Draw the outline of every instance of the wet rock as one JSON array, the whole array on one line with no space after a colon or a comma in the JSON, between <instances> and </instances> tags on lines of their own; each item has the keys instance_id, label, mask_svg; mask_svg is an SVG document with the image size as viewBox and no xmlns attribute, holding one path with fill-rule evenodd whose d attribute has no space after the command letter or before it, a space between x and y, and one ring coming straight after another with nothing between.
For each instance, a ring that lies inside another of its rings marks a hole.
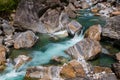
<instances>
[{"instance_id":1,"label":"wet rock","mask_svg":"<svg viewBox=\"0 0 120 80\"><path fill-rule=\"evenodd\" d=\"M95 40L100 41L101 37L101 35L102 29L100 25L94 25L90 27L85 33L85 38L89 38Z\"/></svg>"},{"instance_id":2,"label":"wet rock","mask_svg":"<svg viewBox=\"0 0 120 80\"><path fill-rule=\"evenodd\" d=\"M53 38L51 39L55 41L66 38L67 36L68 38L68 34L67 30L63 30L65 31L54 32L56 33L50 34L50 37Z\"/></svg>"},{"instance_id":3,"label":"wet rock","mask_svg":"<svg viewBox=\"0 0 120 80\"><path fill-rule=\"evenodd\" d=\"M76 34L79 34L80 33L82 29L82 25L76 21L74 20L72 20L67 26L67 30L70 35L73 36Z\"/></svg>"},{"instance_id":4,"label":"wet rock","mask_svg":"<svg viewBox=\"0 0 120 80\"><path fill-rule=\"evenodd\" d=\"M115 73L118 78L120 79L120 63L115 63L113 64L112 65L112 69Z\"/></svg>"},{"instance_id":5,"label":"wet rock","mask_svg":"<svg viewBox=\"0 0 120 80\"><path fill-rule=\"evenodd\" d=\"M69 79L77 77L85 77L86 75L84 69L81 64L77 61L75 60L70 61L68 64L67 64L62 67L60 74L64 79Z\"/></svg>"},{"instance_id":6,"label":"wet rock","mask_svg":"<svg viewBox=\"0 0 120 80\"><path fill-rule=\"evenodd\" d=\"M116 54L116 58L119 62L120 61L120 52Z\"/></svg>"},{"instance_id":7,"label":"wet rock","mask_svg":"<svg viewBox=\"0 0 120 80\"><path fill-rule=\"evenodd\" d=\"M28 68L25 76L25 80L31 79L31 80L35 79L39 80L37 79L42 80L64 80L62 79L61 79L59 75L60 69L60 67L56 66L45 67L39 66L35 66L37 67L32 67Z\"/></svg>"},{"instance_id":8,"label":"wet rock","mask_svg":"<svg viewBox=\"0 0 120 80\"><path fill-rule=\"evenodd\" d=\"M63 64L68 62L68 59L62 56L57 56L53 57L50 61L50 63L51 63L55 65L56 63L58 65Z\"/></svg>"},{"instance_id":9,"label":"wet rock","mask_svg":"<svg viewBox=\"0 0 120 80\"><path fill-rule=\"evenodd\" d=\"M107 20L106 25L103 27L102 32L102 36L107 37L114 39L118 39L119 41L120 37L120 26L119 28L120 24L119 22L120 20L120 16L114 16L116 17L112 17L108 19Z\"/></svg>"},{"instance_id":10,"label":"wet rock","mask_svg":"<svg viewBox=\"0 0 120 80\"><path fill-rule=\"evenodd\" d=\"M14 69L15 68L16 69L20 68L20 66L31 60L31 58L27 56L23 55L19 55L18 57L14 59L15 65Z\"/></svg>"},{"instance_id":11,"label":"wet rock","mask_svg":"<svg viewBox=\"0 0 120 80\"><path fill-rule=\"evenodd\" d=\"M4 46L0 45L0 71L5 69L6 57L6 48Z\"/></svg>"},{"instance_id":12,"label":"wet rock","mask_svg":"<svg viewBox=\"0 0 120 80\"><path fill-rule=\"evenodd\" d=\"M65 52L73 58L77 59L82 56L84 59L89 60L95 58L95 56L101 52L101 46L99 42L98 41L87 38L84 39L77 43L73 46L66 50Z\"/></svg>"},{"instance_id":13,"label":"wet rock","mask_svg":"<svg viewBox=\"0 0 120 80\"><path fill-rule=\"evenodd\" d=\"M31 31L28 31L24 32L19 35L15 38L14 45L15 50L16 49L25 48L29 48L33 46L36 42L38 38L39 37L35 36L35 34Z\"/></svg>"}]
</instances>

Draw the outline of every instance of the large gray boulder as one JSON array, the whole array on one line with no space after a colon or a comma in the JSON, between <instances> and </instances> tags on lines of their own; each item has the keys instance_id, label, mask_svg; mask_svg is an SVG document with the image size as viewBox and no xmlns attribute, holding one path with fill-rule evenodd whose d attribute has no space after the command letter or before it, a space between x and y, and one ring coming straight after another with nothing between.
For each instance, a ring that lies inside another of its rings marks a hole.
<instances>
[{"instance_id":1,"label":"large gray boulder","mask_svg":"<svg viewBox=\"0 0 120 80\"><path fill-rule=\"evenodd\" d=\"M72 57L72 58L77 59L81 57L82 57L86 60L89 60L94 58L97 54L101 52L101 46L99 42L95 40L93 40L89 38L86 38L81 41L77 43L73 46L67 49L65 52Z\"/></svg>"},{"instance_id":2,"label":"large gray boulder","mask_svg":"<svg viewBox=\"0 0 120 80\"><path fill-rule=\"evenodd\" d=\"M55 11L53 8L57 8L58 5L60 9L63 6L59 6L63 3L62 2L59 1L61 0L21 0L16 11L16 13L14 21L14 26L16 26L16 28L21 29L29 29L35 32L43 33L47 33L48 31L48 29L53 29L54 27L58 27L57 24L58 26L59 15L60 15L59 11ZM40 21L39 18L41 18L42 15L42 19ZM54 10L49 10L47 9L52 9L51 8ZM64 3L66 4L64 0L63 2ZM50 24L49 22L50 20Z\"/></svg>"},{"instance_id":3,"label":"large gray boulder","mask_svg":"<svg viewBox=\"0 0 120 80\"><path fill-rule=\"evenodd\" d=\"M107 37L114 39L120 39L120 16L114 16L116 17L112 17L108 19L107 18L106 25L103 27L102 32L102 36Z\"/></svg>"}]
</instances>

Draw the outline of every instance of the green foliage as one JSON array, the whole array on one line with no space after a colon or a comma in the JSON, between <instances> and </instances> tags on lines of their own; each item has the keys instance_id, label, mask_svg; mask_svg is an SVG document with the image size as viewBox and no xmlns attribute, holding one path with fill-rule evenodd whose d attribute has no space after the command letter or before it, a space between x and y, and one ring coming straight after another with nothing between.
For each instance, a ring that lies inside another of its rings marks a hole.
<instances>
[{"instance_id":1,"label":"green foliage","mask_svg":"<svg viewBox=\"0 0 120 80\"><path fill-rule=\"evenodd\" d=\"M17 5L19 0L0 0L0 12L5 11L5 12L9 12L13 10L14 9L16 9Z\"/></svg>"}]
</instances>

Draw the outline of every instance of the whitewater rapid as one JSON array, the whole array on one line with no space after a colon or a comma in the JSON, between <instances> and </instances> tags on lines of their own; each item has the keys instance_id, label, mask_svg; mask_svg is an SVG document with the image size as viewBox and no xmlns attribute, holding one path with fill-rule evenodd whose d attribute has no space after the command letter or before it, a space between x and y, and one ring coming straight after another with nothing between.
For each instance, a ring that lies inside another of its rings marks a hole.
<instances>
[{"instance_id":1,"label":"whitewater rapid","mask_svg":"<svg viewBox=\"0 0 120 80\"><path fill-rule=\"evenodd\" d=\"M14 69L12 64L8 66L4 73L0 74L0 80L22 80L26 72L27 67L33 66L37 66L42 64L46 64L50 61L52 57L56 56L60 56L69 57L64 51L78 42L83 39L84 35L83 37L83 30L79 36L75 35L75 37L69 40L61 42L55 43L49 43L49 44L45 46L45 51L33 51L29 56L33 57L31 58L33 59L29 62L21 66L17 71Z\"/></svg>"}]
</instances>

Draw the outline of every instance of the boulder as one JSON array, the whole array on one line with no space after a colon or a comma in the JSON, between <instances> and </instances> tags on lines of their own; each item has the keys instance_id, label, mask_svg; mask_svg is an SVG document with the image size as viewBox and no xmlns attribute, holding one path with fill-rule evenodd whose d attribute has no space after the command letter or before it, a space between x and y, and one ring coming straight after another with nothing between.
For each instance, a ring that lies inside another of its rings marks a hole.
<instances>
[{"instance_id":1,"label":"boulder","mask_svg":"<svg viewBox=\"0 0 120 80\"><path fill-rule=\"evenodd\" d=\"M113 11L111 14L116 16L119 15L120 15L120 11Z\"/></svg>"},{"instance_id":2,"label":"boulder","mask_svg":"<svg viewBox=\"0 0 120 80\"><path fill-rule=\"evenodd\" d=\"M70 18L76 18L77 16L77 14L75 12L76 10L73 4L72 3L68 3L70 4L66 7L65 6L65 11L68 15Z\"/></svg>"},{"instance_id":3,"label":"boulder","mask_svg":"<svg viewBox=\"0 0 120 80\"><path fill-rule=\"evenodd\" d=\"M99 42L98 41L87 38L86 38L82 40L77 43L73 46L66 50L65 52L72 57L72 58L77 59L81 57L82 57L86 60L89 60L95 58L95 56L101 52L101 46Z\"/></svg>"},{"instance_id":4,"label":"boulder","mask_svg":"<svg viewBox=\"0 0 120 80\"><path fill-rule=\"evenodd\" d=\"M67 28L68 33L72 36L76 35L74 34L79 34L80 33L82 29L82 25L76 21L74 20L72 20L72 21L68 23Z\"/></svg>"},{"instance_id":5,"label":"boulder","mask_svg":"<svg viewBox=\"0 0 120 80\"><path fill-rule=\"evenodd\" d=\"M6 48L4 46L0 45L0 71L5 69L6 57Z\"/></svg>"},{"instance_id":6,"label":"boulder","mask_svg":"<svg viewBox=\"0 0 120 80\"><path fill-rule=\"evenodd\" d=\"M58 66L52 66L48 67L36 66L37 67L32 67L28 68L25 76L25 80L31 80L35 79L40 80L64 80L62 79L61 79L59 75L60 71L60 67Z\"/></svg>"},{"instance_id":7,"label":"boulder","mask_svg":"<svg viewBox=\"0 0 120 80\"><path fill-rule=\"evenodd\" d=\"M25 48L29 48L33 46L36 42L38 38L39 37L35 36L35 34L31 31L25 31L27 32L23 32L16 37L14 43L14 48L16 49Z\"/></svg>"},{"instance_id":8,"label":"boulder","mask_svg":"<svg viewBox=\"0 0 120 80\"><path fill-rule=\"evenodd\" d=\"M82 64L81 64L77 61L75 60L73 60L68 63L69 64L63 65L63 66L60 72L61 77L65 79L69 79L77 77L85 77L86 75L83 67Z\"/></svg>"},{"instance_id":9,"label":"boulder","mask_svg":"<svg viewBox=\"0 0 120 80\"><path fill-rule=\"evenodd\" d=\"M92 26L88 29L87 30L85 33L85 38L89 38L95 40L100 41L101 37L101 35L102 29L100 25L94 25Z\"/></svg>"},{"instance_id":10,"label":"boulder","mask_svg":"<svg viewBox=\"0 0 120 80\"><path fill-rule=\"evenodd\" d=\"M116 76L115 75L110 68L104 67L95 66L94 69L94 73L92 77L92 80L117 80Z\"/></svg>"},{"instance_id":11,"label":"boulder","mask_svg":"<svg viewBox=\"0 0 120 80\"><path fill-rule=\"evenodd\" d=\"M61 29L60 27L59 29L59 19L61 11L59 7L58 9L48 9L43 15L40 19L41 22L43 23L45 28L47 29L47 33L52 33L57 31Z\"/></svg>"},{"instance_id":12,"label":"boulder","mask_svg":"<svg viewBox=\"0 0 120 80\"><path fill-rule=\"evenodd\" d=\"M13 68L17 69L22 65L31 60L31 58L27 56L23 55L19 55L18 57L14 59L15 65L15 67Z\"/></svg>"},{"instance_id":13,"label":"boulder","mask_svg":"<svg viewBox=\"0 0 120 80\"><path fill-rule=\"evenodd\" d=\"M120 16L114 16L116 17L112 17L108 19L107 18L106 24L102 29L102 36L107 37L114 39L118 39L119 41L120 37L120 26L119 28L120 24L120 21L119 23L120 19Z\"/></svg>"},{"instance_id":14,"label":"boulder","mask_svg":"<svg viewBox=\"0 0 120 80\"><path fill-rule=\"evenodd\" d=\"M63 5L65 6L69 3L67 2L69 1L65 0L60 1L62 0L21 0L16 11L16 14L14 20L14 26L16 26L16 28L21 29L27 29L31 30L35 32L44 33L48 33L56 31L57 26L59 28L58 26L60 13L61 9L63 9Z\"/></svg>"},{"instance_id":15,"label":"boulder","mask_svg":"<svg viewBox=\"0 0 120 80\"><path fill-rule=\"evenodd\" d=\"M14 27L10 25L8 21L1 18L0 19L0 27L2 28L3 32L3 34L8 35L14 34L12 33L15 31Z\"/></svg>"},{"instance_id":16,"label":"boulder","mask_svg":"<svg viewBox=\"0 0 120 80\"><path fill-rule=\"evenodd\" d=\"M120 61L120 52L115 55L117 60Z\"/></svg>"},{"instance_id":17,"label":"boulder","mask_svg":"<svg viewBox=\"0 0 120 80\"><path fill-rule=\"evenodd\" d=\"M48 8L49 7L44 4L46 1L47 0L21 0L19 4L18 3L18 8L17 8L15 16L13 25L17 27L16 28L20 29L24 28L22 29L29 29L35 32L45 33L46 31L46 29L45 28L39 20L39 16L43 15L44 13Z\"/></svg>"},{"instance_id":18,"label":"boulder","mask_svg":"<svg viewBox=\"0 0 120 80\"><path fill-rule=\"evenodd\" d=\"M112 63L112 67L113 73L114 71L116 75L120 80L120 63L114 63L113 65Z\"/></svg>"},{"instance_id":19,"label":"boulder","mask_svg":"<svg viewBox=\"0 0 120 80\"><path fill-rule=\"evenodd\" d=\"M102 37L103 41L104 39L109 41L110 42L111 42L114 47L119 48L120 46L119 42L120 44L120 30L119 32L120 28L120 26L119 28L120 24L119 22L120 18L119 20L120 16L115 16L110 18L109 17L106 21L106 25L102 28Z\"/></svg>"}]
</instances>

